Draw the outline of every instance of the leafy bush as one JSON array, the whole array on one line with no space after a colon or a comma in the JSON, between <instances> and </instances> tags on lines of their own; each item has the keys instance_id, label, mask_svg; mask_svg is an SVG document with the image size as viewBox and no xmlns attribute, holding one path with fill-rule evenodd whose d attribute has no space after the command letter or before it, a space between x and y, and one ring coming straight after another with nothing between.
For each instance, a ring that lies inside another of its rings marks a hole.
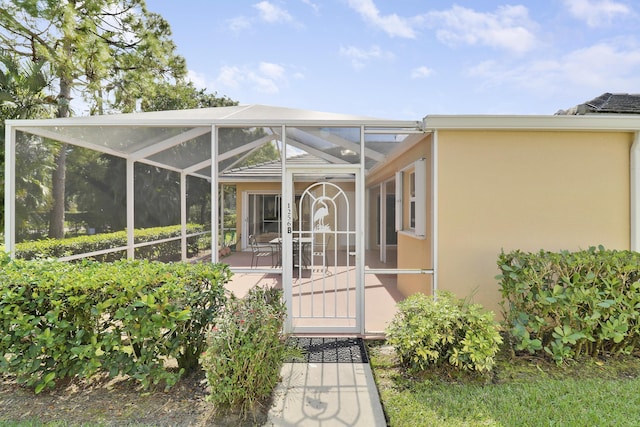
<instances>
[{"instance_id":1,"label":"leafy bush","mask_svg":"<svg viewBox=\"0 0 640 427\"><path fill-rule=\"evenodd\" d=\"M424 370L430 365L448 364L458 369L487 372L493 368L494 358L503 340L493 319L493 313L483 311L480 305L472 304L456 298L449 293L440 292L436 299L421 293L415 294L398 304L399 310L387 329L387 342L395 348L401 361L410 371L417 372Z\"/></svg>"},{"instance_id":2,"label":"leafy bush","mask_svg":"<svg viewBox=\"0 0 640 427\"><path fill-rule=\"evenodd\" d=\"M36 392L55 385L55 380L67 377L89 377L99 371L106 371L112 376L123 374L135 378L145 387L163 381L168 388L185 372L197 366L197 355L205 348L204 330L217 315L226 298L224 287L230 276L227 266L206 264L170 264L142 261L118 261L110 265L86 261L73 264L47 260L32 261L7 259L6 255L1 259L0 284L0 323L4 332L0 342L0 372L15 375L19 382L34 387ZM178 371L168 369L165 361L174 357L180 366Z\"/></svg>"},{"instance_id":3,"label":"leafy bush","mask_svg":"<svg viewBox=\"0 0 640 427\"><path fill-rule=\"evenodd\" d=\"M519 251L500 254L498 261L500 286L503 299L504 317L516 351L523 351L550 355L557 363L583 355L628 354L638 348L640 335L640 253L628 251L613 251L593 247L586 250L571 253L567 251L556 253L541 251L537 253L526 253Z\"/></svg>"},{"instance_id":4,"label":"leafy bush","mask_svg":"<svg viewBox=\"0 0 640 427\"><path fill-rule=\"evenodd\" d=\"M122 231L110 233L81 236L63 239L51 239L23 242L16 244L16 258L26 259L49 258L56 258L127 246L127 231ZM136 248L136 258L165 261L173 261L180 260L181 244L179 240L165 242ZM134 230L135 243L142 243L155 241L181 236L181 225ZM188 237L188 253L195 256L208 243L210 248L211 237L206 235ZM121 259L126 258L126 250L91 257L97 261L110 262ZM193 224L187 224L187 233L192 234L204 231L204 226Z\"/></svg>"},{"instance_id":5,"label":"leafy bush","mask_svg":"<svg viewBox=\"0 0 640 427\"><path fill-rule=\"evenodd\" d=\"M281 290L265 289L257 287L253 289L242 299L231 299L216 321L215 325L208 334L208 347L201 357L201 364L206 373L211 390L209 398L218 409L238 411L246 416L255 404L269 397L278 381L281 367L287 351L287 346L281 335L286 310L281 298Z\"/></svg>"}]
</instances>

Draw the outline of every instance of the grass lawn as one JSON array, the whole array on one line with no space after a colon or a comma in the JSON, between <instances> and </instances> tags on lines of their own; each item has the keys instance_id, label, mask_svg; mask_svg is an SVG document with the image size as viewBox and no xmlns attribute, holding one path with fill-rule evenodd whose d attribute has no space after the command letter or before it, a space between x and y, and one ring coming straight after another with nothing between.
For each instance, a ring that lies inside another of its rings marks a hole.
<instances>
[{"instance_id":1,"label":"grass lawn","mask_svg":"<svg viewBox=\"0 0 640 427\"><path fill-rule=\"evenodd\" d=\"M537 359L512 359L501 353L493 375L483 378L460 374L450 370L434 369L419 377L410 377L401 369L392 351L382 345L372 345L370 349L371 363L389 423L391 427L410 426L554 426L640 426L640 357L603 361L590 359L558 367L552 363Z\"/></svg>"}]
</instances>

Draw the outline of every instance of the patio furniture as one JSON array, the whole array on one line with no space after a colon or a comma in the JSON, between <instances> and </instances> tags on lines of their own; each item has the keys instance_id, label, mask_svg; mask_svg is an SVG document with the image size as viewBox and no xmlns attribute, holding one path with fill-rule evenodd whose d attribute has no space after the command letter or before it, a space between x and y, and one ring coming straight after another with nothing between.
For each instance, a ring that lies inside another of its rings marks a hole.
<instances>
[{"instance_id":1,"label":"patio furniture","mask_svg":"<svg viewBox=\"0 0 640 427\"><path fill-rule=\"evenodd\" d=\"M310 261L310 247L313 241L311 237L304 237L300 238L292 238L293 250L293 259L294 267L308 268ZM276 266L280 266L282 261L281 257L282 255L282 240L279 236L278 238L271 239L269 243L276 247L277 261ZM301 262L298 261L298 256L301 252Z\"/></svg>"},{"instance_id":2,"label":"patio furniture","mask_svg":"<svg viewBox=\"0 0 640 427\"><path fill-rule=\"evenodd\" d=\"M271 263L270 267L274 265L275 255L272 244L266 244L258 243L254 235L249 235L249 242L252 252L252 257L251 268L254 268L254 262L257 269L260 258L271 257Z\"/></svg>"},{"instance_id":3,"label":"patio furniture","mask_svg":"<svg viewBox=\"0 0 640 427\"><path fill-rule=\"evenodd\" d=\"M274 249L275 247L276 255L276 261L275 266L278 267L282 265L282 240L279 236L270 240L269 243Z\"/></svg>"},{"instance_id":4,"label":"patio furniture","mask_svg":"<svg viewBox=\"0 0 640 427\"><path fill-rule=\"evenodd\" d=\"M310 257L311 247L313 240L311 237L301 237L292 239L293 245L293 256L294 266L305 269L309 267L310 263ZM297 258L300 256L300 259Z\"/></svg>"},{"instance_id":5,"label":"patio furniture","mask_svg":"<svg viewBox=\"0 0 640 427\"><path fill-rule=\"evenodd\" d=\"M313 238L312 258L314 266L321 267L325 269L329 266L329 257L327 251L331 246L332 236L331 234L323 233L316 233ZM319 262L315 263L317 258L319 258Z\"/></svg>"}]
</instances>

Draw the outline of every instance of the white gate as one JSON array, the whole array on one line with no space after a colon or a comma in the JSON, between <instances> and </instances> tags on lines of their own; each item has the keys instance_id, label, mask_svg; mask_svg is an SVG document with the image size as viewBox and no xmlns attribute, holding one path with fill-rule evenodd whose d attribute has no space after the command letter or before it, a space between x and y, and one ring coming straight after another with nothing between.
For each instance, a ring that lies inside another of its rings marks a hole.
<instances>
[{"instance_id":1,"label":"white gate","mask_svg":"<svg viewBox=\"0 0 640 427\"><path fill-rule=\"evenodd\" d=\"M329 182L326 177L307 171L291 172L287 173L287 188L291 189L288 207L287 228L284 236L290 249L290 262L284 263L284 283L291 333L359 333L362 319L361 306L362 291L360 282L358 249L357 204L356 191L358 187L358 172L333 174ZM301 193L294 197L294 188L304 188Z\"/></svg>"}]
</instances>

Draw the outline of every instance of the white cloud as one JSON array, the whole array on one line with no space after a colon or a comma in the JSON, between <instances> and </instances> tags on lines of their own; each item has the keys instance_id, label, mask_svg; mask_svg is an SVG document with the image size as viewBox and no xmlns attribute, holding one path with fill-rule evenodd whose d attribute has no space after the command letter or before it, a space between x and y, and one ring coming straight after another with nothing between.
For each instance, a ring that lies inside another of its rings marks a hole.
<instances>
[{"instance_id":1,"label":"white cloud","mask_svg":"<svg viewBox=\"0 0 640 427\"><path fill-rule=\"evenodd\" d=\"M357 11L366 22L381 29L391 37L399 37L412 39L416 37L416 33L413 27L416 24L410 19L401 17L395 14L382 16L372 0L349 0L348 3L351 8Z\"/></svg>"},{"instance_id":2,"label":"white cloud","mask_svg":"<svg viewBox=\"0 0 640 427\"><path fill-rule=\"evenodd\" d=\"M640 52L637 47L629 50L624 50L617 46L605 43L599 44L572 52L562 60L562 67L565 71L565 76L571 77L573 81L588 87L604 87L608 85L616 86L617 85L630 86L631 82L636 88L640 82Z\"/></svg>"},{"instance_id":3,"label":"white cloud","mask_svg":"<svg viewBox=\"0 0 640 427\"><path fill-rule=\"evenodd\" d=\"M431 69L425 66L421 66L412 70L411 74L411 78L415 79L420 78L424 78L428 77L432 75L434 71Z\"/></svg>"},{"instance_id":4,"label":"white cloud","mask_svg":"<svg viewBox=\"0 0 640 427\"><path fill-rule=\"evenodd\" d=\"M451 9L440 11L434 11L427 13L424 17L430 27L436 28L436 36L442 42L449 45L483 45L506 50L514 53L521 54L533 49L537 43L533 32L535 25L529 18L528 9L523 6L499 6L494 13L482 13L463 7L455 5Z\"/></svg>"},{"instance_id":5,"label":"white cloud","mask_svg":"<svg viewBox=\"0 0 640 427\"><path fill-rule=\"evenodd\" d=\"M266 0L254 4L253 7L257 10L258 14L250 17L244 16L240 16L227 20L227 27L232 31L236 33L253 27L257 22L261 21L270 24L289 24L297 28L304 27L301 23L295 21L291 14L286 10Z\"/></svg>"},{"instance_id":6,"label":"white cloud","mask_svg":"<svg viewBox=\"0 0 640 427\"><path fill-rule=\"evenodd\" d=\"M207 79L205 75L192 70L188 70L187 76L187 80L191 81L196 87L200 89L204 89L207 88Z\"/></svg>"},{"instance_id":7,"label":"white cloud","mask_svg":"<svg viewBox=\"0 0 640 427\"><path fill-rule=\"evenodd\" d=\"M253 6L258 10L260 14L260 18L265 21L271 23L290 22L294 21L292 17L286 10L279 7L270 2L265 0L258 3Z\"/></svg>"},{"instance_id":8,"label":"white cloud","mask_svg":"<svg viewBox=\"0 0 640 427\"><path fill-rule=\"evenodd\" d=\"M379 46L373 46L367 50L362 49L352 46L340 47L340 55L344 56L350 59L354 68L359 69L363 68L366 62L375 59L390 60L395 56L391 52L382 50Z\"/></svg>"},{"instance_id":9,"label":"white cloud","mask_svg":"<svg viewBox=\"0 0 640 427\"><path fill-rule=\"evenodd\" d=\"M571 90L578 91L587 99L605 92L637 92L640 85L640 51L637 46L607 43L601 43L573 51L560 58L533 60L512 69L495 61L482 62L468 72L470 76L482 78L486 87L498 87L506 84L530 91L537 94L552 93L564 93Z\"/></svg>"},{"instance_id":10,"label":"white cloud","mask_svg":"<svg viewBox=\"0 0 640 427\"><path fill-rule=\"evenodd\" d=\"M278 83L274 80L268 77L262 75L258 73L251 72L247 74L247 81L254 87L252 88L259 92L271 94L279 93L280 89Z\"/></svg>"},{"instance_id":11,"label":"white cloud","mask_svg":"<svg viewBox=\"0 0 640 427\"><path fill-rule=\"evenodd\" d=\"M243 71L239 68L235 66L223 66L216 80L220 85L231 88L238 88L245 79Z\"/></svg>"},{"instance_id":12,"label":"white cloud","mask_svg":"<svg viewBox=\"0 0 640 427\"><path fill-rule=\"evenodd\" d=\"M216 87L236 89L240 88L254 90L259 92L272 94L279 93L282 87L287 85L288 81L287 70L284 66L275 63L261 62L255 70L249 67L227 66L222 67L216 81ZM294 78L301 79L305 76L299 73L295 73Z\"/></svg>"},{"instance_id":13,"label":"white cloud","mask_svg":"<svg viewBox=\"0 0 640 427\"><path fill-rule=\"evenodd\" d=\"M312 8L312 9L316 14L320 12L320 7L315 3L309 0L302 0L302 2Z\"/></svg>"},{"instance_id":14,"label":"white cloud","mask_svg":"<svg viewBox=\"0 0 640 427\"><path fill-rule=\"evenodd\" d=\"M247 29L251 27L251 20L243 16L233 18L227 21L228 23L228 27L231 31L235 32L239 32L243 30Z\"/></svg>"},{"instance_id":15,"label":"white cloud","mask_svg":"<svg viewBox=\"0 0 640 427\"><path fill-rule=\"evenodd\" d=\"M631 9L623 3L612 0L564 0L565 5L573 16L586 22L589 27L597 27L610 24L617 16L624 16L631 13Z\"/></svg>"},{"instance_id":16,"label":"white cloud","mask_svg":"<svg viewBox=\"0 0 640 427\"><path fill-rule=\"evenodd\" d=\"M272 63L262 62L259 66L259 71L265 76L274 80L280 80L284 78L285 69L280 65Z\"/></svg>"}]
</instances>

